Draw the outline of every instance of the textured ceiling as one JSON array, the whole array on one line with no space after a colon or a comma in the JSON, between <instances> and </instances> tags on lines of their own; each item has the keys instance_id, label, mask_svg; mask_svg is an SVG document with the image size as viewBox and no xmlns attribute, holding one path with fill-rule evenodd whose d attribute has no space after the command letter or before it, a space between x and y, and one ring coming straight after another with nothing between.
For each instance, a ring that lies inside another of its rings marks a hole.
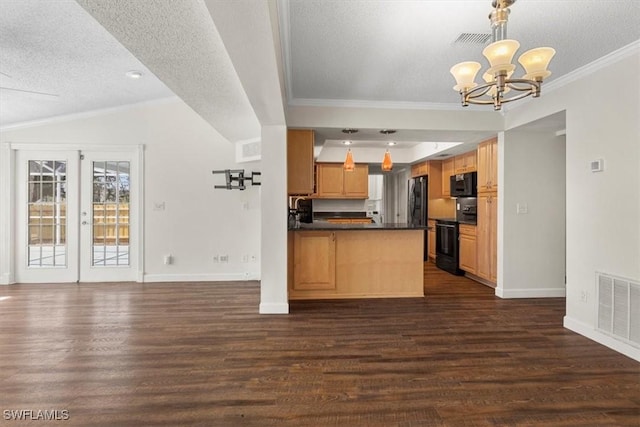
<instances>
[{"instance_id":1,"label":"textured ceiling","mask_svg":"<svg viewBox=\"0 0 640 427\"><path fill-rule=\"evenodd\" d=\"M173 96L172 92L104 29L100 26L74 1L0 0L0 86L11 89L0 89L0 126L62 115L114 107ZM141 79L133 80L126 77L124 73L133 69L141 71L144 75Z\"/></svg>"},{"instance_id":2,"label":"textured ceiling","mask_svg":"<svg viewBox=\"0 0 640 427\"><path fill-rule=\"evenodd\" d=\"M455 83L449 72L450 67L459 62L470 60L487 63L482 54L483 44L453 44L461 33L490 33L488 15L491 10L491 0L458 1L364 0L337 1L325 0L280 0L282 26L288 30L283 33L289 103L299 105L392 105L405 103L448 108L459 107L459 96L452 88ZM548 82L640 39L640 0L589 0L573 1L519 0L512 6L507 35L522 43L518 54L535 47L550 46L558 51L550 66L553 73ZM515 76L523 74L519 66Z\"/></svg>"},{"instance_id":3,"label":"textured ceiling","mask_svg":"<svg viewBox=\"0 0 640 427\"><path fill-rule=\"evenodd\" d=\"M231 141L260 137L260 124L253 110L223 43L206 6L202 0L180 1L154 0L141 1L119 0L76 0L87 11L121 43L150 69L177 95L224 136Z\"/></svg>"}]
</instances>

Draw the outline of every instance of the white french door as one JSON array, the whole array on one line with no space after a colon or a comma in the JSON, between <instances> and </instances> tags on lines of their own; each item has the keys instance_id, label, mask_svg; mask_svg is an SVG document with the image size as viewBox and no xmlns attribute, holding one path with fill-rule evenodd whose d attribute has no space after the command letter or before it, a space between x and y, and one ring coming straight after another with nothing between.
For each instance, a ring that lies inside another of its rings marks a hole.
<instances>
[{"instance_id":1,"label":"white french door","mask_svg":"<svg viewBox=\"0 0 640 427\"><path fill-rule=\"evenodd\" d=\"M17 150L15 175L16 189L16 281L25 283L36 282L57 282L134 281L138 279L138 240L140 199L139 166L138 152L134 150L121 151L37 150Z\"/></svg>"}]
</instances>

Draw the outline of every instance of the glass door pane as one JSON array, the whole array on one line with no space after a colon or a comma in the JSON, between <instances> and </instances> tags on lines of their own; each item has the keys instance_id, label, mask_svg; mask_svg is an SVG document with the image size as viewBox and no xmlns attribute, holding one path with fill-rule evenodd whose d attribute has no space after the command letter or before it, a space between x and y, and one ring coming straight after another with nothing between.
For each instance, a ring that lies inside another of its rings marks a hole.
<instances>
[{"instance_id":1,"label":"glass door pane","mask_svg":"<svg viewBox=\"0 0 640 427\"><path fill-rule=\"evenodd\" d=\"M67 162L63 160L29 160L27 182L28 191L27 200L27 268L36 268L67 267L67 214Z\"/></svg>"},{"instance_id":2,"label":"glass door pane","mask_svg":"<svg viewBox=\"0 0 640 427\"><path fill-rule=\"evenodd\" d=\"M92 251L91 266L129 266L130 261L129 254L129 210L130 188L130 161L93 161L92 165L93 187L92 210Z\"/></svg>"}]
</instances>

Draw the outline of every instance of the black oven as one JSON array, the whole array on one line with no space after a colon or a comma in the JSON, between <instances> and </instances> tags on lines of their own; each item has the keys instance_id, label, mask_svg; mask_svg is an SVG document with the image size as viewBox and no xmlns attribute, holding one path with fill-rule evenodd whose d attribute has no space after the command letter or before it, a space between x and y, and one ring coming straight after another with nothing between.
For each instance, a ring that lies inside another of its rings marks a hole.
<instances>
[{"instance_id":1,"label":"black oven","mask_svg":"<svg viewBox=\"0 0 640 427\"><path fill-rule=\"evenodd\" d=\"M473 197L477 195L477 171L468 173L453 175L450 178L450 193L451 197Z\"/></svg>"},{"instance_id":2,"label":"black oven","mask_svg":"<svg viewBox=\"0 0 640 427\"><path fill-rule=\"evenodd\" d=\"M459 223L470 224L474 225L477 224L477 197L459 197L456 201L456 219Z\"/></svg>"},{"instance_id":3,"label":"black oven","mask_svg":"<svg viewBox=\"0 0 640 427\"><path fill-rule=\"evenodd\" d=\"M443 220L441 219L436 221L436 266L441 269L456 275L463 275L464 273L458 266L459 249L458 244L458 222L455 220Z\"/></svg>"}]
</instances>

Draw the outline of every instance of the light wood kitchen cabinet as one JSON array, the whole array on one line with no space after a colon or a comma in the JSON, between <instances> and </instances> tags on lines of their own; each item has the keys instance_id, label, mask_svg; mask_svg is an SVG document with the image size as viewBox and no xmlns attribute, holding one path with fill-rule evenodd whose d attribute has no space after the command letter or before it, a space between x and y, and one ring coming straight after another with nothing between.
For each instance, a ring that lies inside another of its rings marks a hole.
<instances>
[{"instance_id":1,"label":"light wood kitchen cabinet","mask_svg":"<svg viewBox=\"0 0 640 427\"><path fill-rule=\"evenodd\" d=\"M370 224L372 223L372 219L367 217L368 218L331 218L327 219L328 224L329 223L340 224Z\"/></svg>"},{"instance_id":2,"label":"light wood kitchen cabinet","mask_svg":"<svg viewBox=\"0 0 640 427\"><path fill-rule=\"evenodd\" d=\"M368 164L355 164L355 170L350 172L344 171L342 163L317 163L317 198L340 199L346 198L357 199L366 199L368 196Z\"/></svg>"},{"instance_id":3,"label":"light wood kitchen cabinet","mask_svg":"<svg viewBox=\"0 0 640 427\"><path fill-rule=\"evenodd\" d=\"M442 179L442 168L441 161L437 160L432 160L430 161L426 161L412 165L411 170L411 177L413 178L421 176L428 176L428 199L438 199L442 197L443 186Z\"/></svg>"},{"instance_id":4,"label":"light wood kitchen cabinet","mask_svg":"<svg viewBox=\"0 0 640 427\"><path fill-rule=\"evenodd\" d=\"M287 187L289 195L311 195L314 191L314 160L313 156L314 140L314 134L313 130L307 130L289 129L287 132Z\"/></svg>"},{"instance_id":5,"label":"light wood kitchen cabinet","mask_svg":"<svg viewBox=\"0 0 640 427\"><path fill-rule=\"evenodd\" d=\"M438 199L442 198L442 166L441 161L436 160L428 161L428 199Z\"/></svg>"},{"instance_id":6,"label":"light wood kitchen cabinet","mask_svg":"<svg viewBox=\"0 0 640 427\"><path fill-rule=\"evenodd\" d=\"M357 228L336 231L298 230L289 232L289 240L293 243L289 249L288 300L399 297L424 297L424 230L406 229L400 230L386 229L365 230Z\"/></svg>"},{"instance_id":7,"label":"light wood kitchen cabinet","mask_svg":"<svg viewBox=\"0 0 640 427\"><path fill-rule=\"evenodd\" d=\"M428 161L425 161L411 165L411 177L413 178L421 176L424 176L429 174L429 163Z\"/></svg>"},{"instance_id":8,"label":"light wood kitchen cabinet","mask_svg":"<svg viewBox=\"0 0 640 427\"><path fill-rule=\"evenodd\" d=\"M498 177L497 146L497 139L495 138L483 142L478 145L477 153L478 163L477 186L478 193L493 192L497 192L498 186Z\"/></svg>"},{"instance_id":9,"label":"light wood kitchen cabinet","mask_svg":"<svg viewBox=\"0 0 640 427\"><path fill-rule=\"evenodd\" d=\"M476 268L477 264L476 229L476 225L464 224L459 224L459 268L472 274L476 274L477 270Z\"/></svg>"},{"instance_id":10,"label":"light wood kitchen cabinet","mask_svg":"<svg viewBox=\"0 0 640 427\"><path fill-rule=\"evenodd\" d=\"M428 236L428 256L431 260L435 262L436 254L436 220L427 220L428 230L427 228Z\"/></svg>"},{"instance_id":11,"label":"light wood kitchen cabinet","mask_svg":"<svg viewBox=\"0 0 640 427\"><path fill-rule=\"evenodd\" d=\"M497 211L498 199L496 194L479 194L477 201L477 276L494 284L497 282Z\"/></svg>"},{"instance_id":12,"label":"light wood kitchen cabinet","mask_svg":"<svg viewBox=\"0 0 640 427\"><path fill-rule=\"evenodd\" d=\"M454 175L455 168L454 167L454 163L455 157L450 158L442 161L442 197L450 197L450 176Z\"/></svg>"},{"instance_id":13,"label":"light wood kitchen cabinet","mask_svg":"<svg viewBox=\"0 0 640 427\"><path fill-rule=\"evenodd\" d=\"M293 282L292 286L294 290L305 291L316 291L323 290L330 291L335 290L336 284L336 255L335 232L329 231L309 231L303 233L299 232L295 233L294 237L293 264Z\"/></svg>"},{"instance_id":14,"label":"light wood kitchen cabinet","mask_svg":"<svg viewBox=\"0 0 640 427\"><path fill-rule=\"evenodd\" d=\"M477 170L477 154L476 150L473 150L454 157L454 174L460 174L465 173L472 172Z\"/></svg>"}]
</instances>

